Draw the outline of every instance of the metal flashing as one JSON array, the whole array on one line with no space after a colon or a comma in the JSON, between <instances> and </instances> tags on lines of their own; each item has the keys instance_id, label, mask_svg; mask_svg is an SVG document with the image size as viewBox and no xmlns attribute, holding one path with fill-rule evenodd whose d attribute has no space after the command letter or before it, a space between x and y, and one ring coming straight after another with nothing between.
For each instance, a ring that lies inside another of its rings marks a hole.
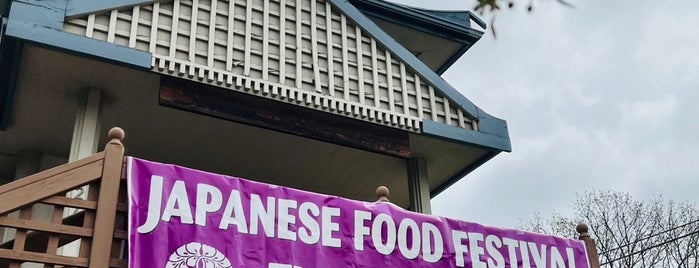
<instances>
[{"instance_id":1,"label":"metal flashing","mask_svg":"<svg viewBox=\"0 0 699 268\"><path fill-rule=\"evenodd\" d=\"M134 6L157 2L153 0L85 0L70 0L67 6L65 16L69 18L87 14L98 13L102 11L127 8Z\"/></svg>"}]
</instances>

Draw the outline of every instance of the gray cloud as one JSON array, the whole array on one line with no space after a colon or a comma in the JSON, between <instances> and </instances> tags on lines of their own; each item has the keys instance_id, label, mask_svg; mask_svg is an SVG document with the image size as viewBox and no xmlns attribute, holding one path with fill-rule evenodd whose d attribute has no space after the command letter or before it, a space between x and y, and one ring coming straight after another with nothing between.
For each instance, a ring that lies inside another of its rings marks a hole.
<instances>
[{"instance_id":1,"label":"gray cloud","mask_svg":"<svg viewBox=\"0 0 699 268\"><path fill-rule=\"evenodd\" d=\"M631 192L638 199L661 193L669 199L699 201L699 166L696 162L699 148L699 59L698 2L692 1L576 1L573 9L561 6L552 1L535 1L535 13L529 14L520 9L502 11L496 16L497 41L489 33L468 52L443 77L484 110L508 121L514 152L502 154L468 176L433 200L433 211L438 215L505 227L514 227L520 218L528 218L533 211L572 213L568 207L575 197L575 193L593 189L612 189ZM438 9L471 9L472 1L400 1L406 4Z\"/></svg>"}]
</instances>

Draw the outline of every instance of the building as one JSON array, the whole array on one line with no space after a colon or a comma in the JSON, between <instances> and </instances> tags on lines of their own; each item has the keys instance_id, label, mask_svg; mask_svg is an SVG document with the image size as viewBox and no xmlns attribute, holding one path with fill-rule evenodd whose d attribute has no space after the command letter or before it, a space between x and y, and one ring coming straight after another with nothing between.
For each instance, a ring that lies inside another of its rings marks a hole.
<instances>
[{"instance_id":1,"label":"building","mask_svg":"<svg viewBox=\"0 0 699 268\"><path fill-rule=\"evenodd\" d=\"M429 199L501 152L511 151L506 122L484 112L439 76L484 34L470 23L486 26L470 12L449 12L418 9L379 0L250 0L229 2L221 0L180 0L168 1L124 0L80 1L71 0L19 1L3 1L0 79L0 180L4 183L93 154L107 141L103 134L114 125L127 130L127 155L312 191L362 200L374 200L374 189L379 185L389 186L393 203L415 211L430 213Z\"/></svg>"}]
</instances>

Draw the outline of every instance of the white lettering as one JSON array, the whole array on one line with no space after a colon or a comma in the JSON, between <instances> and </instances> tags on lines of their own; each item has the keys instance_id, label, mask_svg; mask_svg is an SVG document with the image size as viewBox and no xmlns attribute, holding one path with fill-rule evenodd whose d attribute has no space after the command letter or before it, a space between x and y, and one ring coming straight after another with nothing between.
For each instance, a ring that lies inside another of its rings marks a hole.
<instances>
[{"instance_id":1,"label":"white lettering","mask_svg":"<svg viewBox=\"0 0 699 268\"><path fill-rule=\"evenodd\" d=\"M520 247L519 245L521 255L522 257L522 267L525 268L531 268L529 253L528 251L527 244L525 241L519 241Z\"/></svg>"},{"instance_id":2,"label":"white lettering","mask_svg":"<svg viewBox=\"0 0 699 268\"><path fill-rule=\"evenodd\" d=\"M535 267L540 268L545 268L547 263L546 260L546 245L540 245L540 250L538 249L536 244L533 242L529 242L528 244L531 254L532 257L534 261Z\"/></svg>"},{"instance_id":3,"label":"white lettering","mask_svg":"<svg viewBox=\"0 0 699 268\"><path fill-rule=\"evenodd\" d=\"M574 252L572 248L566 248L566 252L568 259L568 268L576 268L576 265Z\"/></svg>"},{"instance_id":4,"label":"white lettering","mask_svg":"<svg viewBox=\"0 0 699 268\"><path fill-rule=\"evenodd\" d=\"M278 238L287 240L296 241L296 233L290 230L289 226L296 223L296 217L289 214L289 209L297 209L297 201L293 200L283 199L279 198L278 201L278 224L277 228L278 234Z\"/></svg>"},{"instance_id":5,"label":"white lettering","mask_svg":"<svg viewBox=\"0 0 699 268\"><path fill-rule=\"evenodd\" d=\"M502 243L498 237L494 235L488 235L485 240L486 250L488 254L491 258L487 260L488 267L499 268L504 268L505 264L504 259L502 255L499 251L500 248L502 248Z\"/></svg>"},{"instance_id":6,"label":"white lettering","mask_svg":"<svg viewBox=\"0 0 699 268\"><path fill-rule=\"evenodd\" d=\"M320 211L317 205L313 203L309 202L303 202L299 208L299 216L301 223L306 227L299 227L298 235L301 241L309 245L318 243L320 239L320 228L318 222L310 216L317 217L320 215Z\"/></svg>"},{"instance_id":7,"label":"white lettering","mask_svg":"<svg viewBox=\"0 0 699 268\"><path fill-rule=\"evenodd\" d=\"M507 238L503 238L503 243L508 250L508 254L510 262L509 262L511 267L513 268L517 268L518 266L518 262L517 255L516 251L518 247L518 241L513 239Z\"/></svg>"},{"instance_id":8,"label":"white lettering","mask_svg":"<svg viewBox=\"0 0 699 268\"><path fill-rule=\"evenodd\" d=\"M207 220L207 213L212 212L216 212L221 208L222 204L222 195L221 191L217 188L213 186L205 184L197 184L196 208L195 219L195 224L202 226L206 226Z\"/></svg>"},{"instance_id":9,"label":"white lettering","mask_svg":"<svg viewBox=\"0 0 699 268\"><path fill-rule=\"evenodd\" d=\"M373 221L371 233L373 243L375 247L378 252L384 255L388 255L392 253L395 248L396 240L396 227L394 222L392 218L385 214L378 214ZM386 241L384 244L383 239L384 234L382 231L384 224L386 227Z\"/></svg>"},{"instance_id":10,"label":"white lettering","mask_svg":"<svg viewBox=\"0 0 699 268\"><path fill-rule=\"evenodd\" d=\"M549 249L551 249L551 262L550 267L553 268L566 268L565 261L564 261L562 256L559 251L556 247L553 246Z\"/></svg>"},{"instance_id":11,"label":"white lettering","mask_svg":"<svg viewBox=\"0 0 699 268\"><path fill-rule=\"evenodd\" d=\"M160 220L160 212L162 205L163 177L154 175L151 178L150 192L149 195L147 215L146 222L141 226L137 228L137 233L149 233L153 231L158 225Z\"/></svg>"},{"instance_id":12,"label":"white lettering","mask_svg":"<svg viewBox=\"0 0 699 268\"><path fill-rule=\"evenodd\" d=\"M422 249L423 259L427 262L431 263L435 263L439 261L442 256L444 251L444 247L442 235L439 230L436 226L432 224L427 222L422 222L422 243L423 241ZM434 251L431 250L431 242L434 243Z\"/></svg>"},{"instance_id":13,"label":"white lettering","mask_svg":"<svg viewBox=\"0 0 699 268\"><path fill-rule=\"evenodd\" d=\"M231 190L230 196L229 196L227 204L222 215L220 224L219 225L219 229L226 230L228 229L230 224L235 224L238 232L246 234L248 233L247 224L242 205L241 199L240 192L236 190Z\"/></svg>"},{"instance_id":14,"label":"white lettering","mask_svg":"<svg viewBox=\"0 0 699 268\"><path fill-rule=\"evenodd\" d=\"M399 225L398 230L397 240L400 253L407 259L415 259L420 253L420 231L416 222L410 218L406 218L401 221ZM411 233L411 242L412 248L408 248L408 229Z\"/></svg>"},{"instance_id":15,"label":"white lettering","mask_svg":"<svg viewBox=\"0 0 699 268\"><path fill-rule=\"evenodd\" d=\"M456 230L452 230L452 234L453 244L455 252L456 264L457 267L465 267L464 254L468 253L468 247L462 244L463 240L468 238L468 236L466 232L464 232Z\"/></svg>"},{"instance_id":16,"label":"white lettering","mask_svg":"<svg viewBox=\"0 0 699 268\"><path fill-rule=\"evenodd\" d=\"M274 237L275 209L275 200L272 196L267 198L267 209L263 206L260 195L255 194L251 194L250 209L250 234L257 235L258 233L258 226L261 222L266 236L270 238Z\"/></svg>"},{"instance_id":17,"label":"white lettering","mask_svg":"<svg viewBox=\"0 0 699 268\"><path fill-rule=\"evenodd\" d=\"M486 264L480 260L480 256L484 254L484 250L478 243L483 241L483 234L471 232L468 233L469 245L472 267L475 268L486 268Z\"/></svg>"},{"instance_id":18,"label":"white lettering","mask_svg":"<svg viewBox=\"0 0 699 268\"><path fill-rule=\"evenodd\" d=\"M371 212L357 210L355 211L354 232L354 246L356 250L363 251L364 247L364 237L370 234L370 229L364 225L364 222L371 219Z\"/></svg>"},{"instance_id":19,"label":"white lettering","mask_svg":"<svg viewBox=\"0 0 699 268\"><path fill-rule=\"evenodd\" d=\"M340 248L341 246L341 240L337 238L333 238L332 235L333 232L339 231L339 224L332 221L332 217L340 217L340 208L327 207L323 206L322 209L322 215L321 219L322 223L322 245L325 246Z\"/></svg>"},{"instance_id":20,"label":"white lettering","mask_svg":"<svg viewBox=\"0 0 699 268\"><path fill-rule=\"evenodd\" d=\"M174 183L173 187L169 196L162 216L162 220L168 222L174 217L179 217L182 224L193 224L193 218L186 189L184 182L179 180Z\"/></svg>"}]
</instances>

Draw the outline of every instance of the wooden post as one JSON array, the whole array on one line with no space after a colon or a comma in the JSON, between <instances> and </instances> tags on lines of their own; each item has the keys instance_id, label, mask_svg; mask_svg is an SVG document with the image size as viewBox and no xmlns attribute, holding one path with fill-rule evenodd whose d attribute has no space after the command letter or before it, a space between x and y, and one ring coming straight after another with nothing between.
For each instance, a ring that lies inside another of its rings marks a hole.
<instances>
[{"instance_id":1,"label":"wooden post","mask_svg":"<svg viewBox=\"0 0 699 268\"><path fill-rule=\"evenodd\" d=\"M389 189L385 186L379 186L376 190L376 195L378 199L377 202L390 202L389 198L388 200L389 194Z\"/></svg>"},{"instance_id":2,"label":"wooden post","mask_svg":"<svg viewBox=\"0 0 699 268\"><path fill-rule=\"evenodd\" d=\"M591 238L588 233L588 227L585 223L579 223L576 229L579 234L579 240L582 240L585 244L588 256L589 263L591 268L598 268L600 267L598 254L595 243L594 239Z\"/></svg>"},{"instance_id":3,"label":"wooden post","mask_svg":"<svg viewBox=\"0 0 699 268\"><path fill-rule=\"evenodd\" d=\"M106 146L105 151L105 157L100 188L101 190L98 199L92 247L90 251L89 267L94 268L109 267L113 238L117 206L120 181L124 156L124 148L122 141L125 136L124 130L115 127L110 130L108 136L110 140Z\"/></svg>"},{"instance_id":4,"label":"wooden post","mask_svg":"<svg viewBox=\"0 0 699 268\"><path fill-rule=\"evenodd\" d=\"M413 211L426 214L431 214L431 199L429 186L426 160L421 158L412 158L407 160L407 170L410 201L410 209Z\"/></svg>"}]
</instances>

